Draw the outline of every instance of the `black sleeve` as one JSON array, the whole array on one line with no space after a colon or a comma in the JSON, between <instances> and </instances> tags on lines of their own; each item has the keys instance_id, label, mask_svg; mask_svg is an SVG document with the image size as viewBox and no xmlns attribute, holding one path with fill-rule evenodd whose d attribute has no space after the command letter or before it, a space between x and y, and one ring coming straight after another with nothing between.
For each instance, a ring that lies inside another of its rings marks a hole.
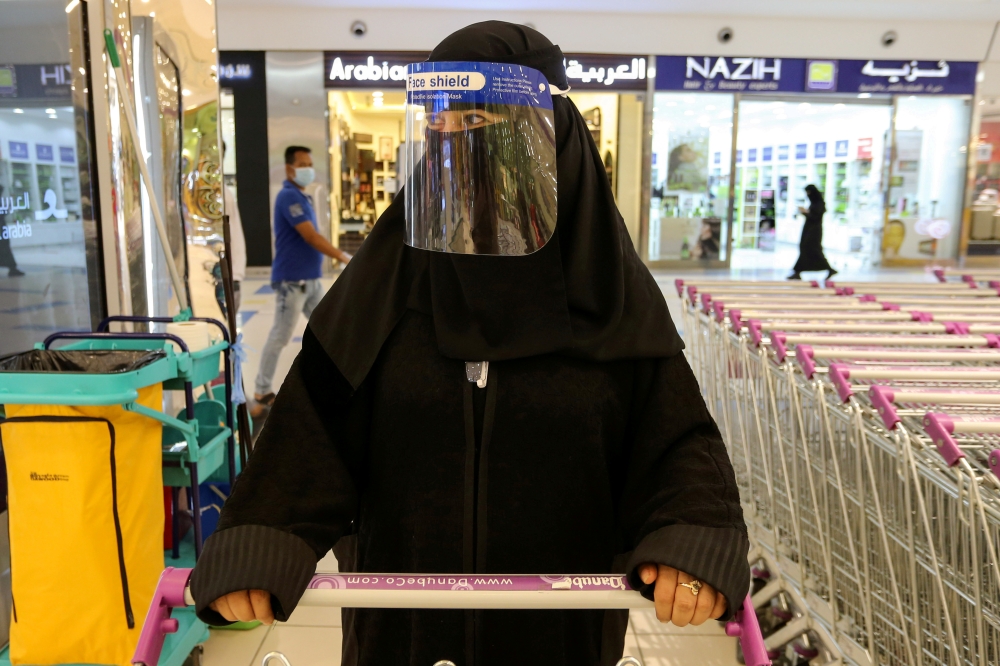
<instances>
[{"instance_id":1,"label":"black sleeve","mask_svg":"<svg viewBox=\"0 0 1000 666\"><path fill-rule=\"evenodd\" d=\"M316 562L349 530L357 511L363 476L368 417L368 389L365 383L352 395L351 387L322 348L311 329L307 328L301 350L285 379L249 459L221 513L217 531L209 537L190 581L198 616L209 624L222 625L227 622L207 606L220 596L239 590L262 589L270 592L275 618L284 621L289 617L315 571Z\"/></svg>"},{"instance_id":2,"label":"black sleeve","mask_svg":"<svg viewBox=\"0 0 1000 666\"><path fill-rule=\"evenodd\" d=\"M627 545L633 549L625 570L633 587L652 599L652 586L645 586L638 575L638 566L649 562L671 566L713 586L727 598L727 619L741 606L750 585L750 573L747 559L749 544L735 475L721 435L704 402L696 380L683 354L669 358L638 362L636 399L632 421L632 444L621 502L621 518Z\"/></svg>"}]
</instances>

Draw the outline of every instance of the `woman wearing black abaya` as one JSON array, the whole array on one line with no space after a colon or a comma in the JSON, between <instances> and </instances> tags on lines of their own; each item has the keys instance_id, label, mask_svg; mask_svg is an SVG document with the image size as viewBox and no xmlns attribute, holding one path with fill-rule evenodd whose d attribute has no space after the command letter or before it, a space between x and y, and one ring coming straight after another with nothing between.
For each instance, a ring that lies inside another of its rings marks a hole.
<instances>
[{"instance_id":1,"label":"woman wearing black abaya","mask_svg":"<svg viewBox=\"0 0 1000 666\"><path fill-rule=\"evenodd\" d=\"M465 255L414 249L404 217L404 196L398 196L310 320L302 348L191 579L199 615L207 621L288 619L321 557L336 544L338 559L353 571L435 573L627 573L632 585L657 602L658 617L682 625L732 616L749 588L748 544L734 473L717 427L708 413L659 288L636 255L615 205L603 164L584 121L571 101L558 95L552 99L558 195L555 231L539 250L519 256ZM625 611L488 611L344 609L343 664L353 666L425 666L446 658L461 666L613 664L622 655L627 619ZM448 36L429 60L513 63L539 70L557 89L568 89L561 51L533 29L488 21ZM484 389L468 381L466 361L490 361ZM414 176L409 187L428 186Z\"/></svg>"},{"instance_id":2,"label":"woman wearing black abaya","mask_svg":"<svg viewBox=\"0 0 1000 666\"><path fill-rule=\"evenodd\" d=\"M798 211L805 216L805 220L800 239L800 254L791 274L787 279L796 280L802 279L800 273L806 271L829 271L825 279L829 279L838 272L831 267L823 252L822 240L823 230L823 217L826 211L825 203L821 192L814 185L810 184L804 188L810 202L809 208L800 207Z\"/></svg>"}]
</instances>

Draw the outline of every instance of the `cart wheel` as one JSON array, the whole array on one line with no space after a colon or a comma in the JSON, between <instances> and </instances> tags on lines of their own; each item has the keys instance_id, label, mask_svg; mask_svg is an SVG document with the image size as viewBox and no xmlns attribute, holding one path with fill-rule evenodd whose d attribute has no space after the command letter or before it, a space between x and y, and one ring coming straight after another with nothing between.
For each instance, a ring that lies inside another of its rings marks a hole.
<instances>
[{"instance_id":1,"label":"cart wheel","mask_svg":"<svg viewBox=\"0 0 1000 666\"><path fill-rule=\"evenodd\" d=\"M268 653L262 658L261 666L268 666L269 662L273 659L277 660L284 666L291 666L288 660L285 655L276 651Z\"/></svg>"},{"instance_id":2,"label":"cart wheel","mask_svg":"<svg viewBox=\"0 0 1000 666\"><path fill-rule=\"evenodd\" d=\"M642 666L642 664L639 660L634 657L626 656L617 662L617 666Z\"/></svg>"}]
</instances>

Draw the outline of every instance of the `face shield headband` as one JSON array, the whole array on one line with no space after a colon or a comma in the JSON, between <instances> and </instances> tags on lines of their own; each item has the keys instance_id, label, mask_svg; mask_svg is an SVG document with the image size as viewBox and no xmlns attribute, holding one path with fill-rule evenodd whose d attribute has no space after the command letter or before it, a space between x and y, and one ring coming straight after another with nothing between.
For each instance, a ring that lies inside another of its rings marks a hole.
<instances>
[{"instance_id":1,"label":"face shield headband","mask_svg":"<svg viewBox=\"0 0 1000 666\"><path fill-rule=\"evenodd\" d=\"M406 242L414 248L460 254L521 256L533 253L545 245L554 233L557 218L556 151L552 100L548 82L539 71L519 65L473 62L425 62L408 66L406 138L403 168L408 175L405 188Z\"/></svg>"}]
</instances>

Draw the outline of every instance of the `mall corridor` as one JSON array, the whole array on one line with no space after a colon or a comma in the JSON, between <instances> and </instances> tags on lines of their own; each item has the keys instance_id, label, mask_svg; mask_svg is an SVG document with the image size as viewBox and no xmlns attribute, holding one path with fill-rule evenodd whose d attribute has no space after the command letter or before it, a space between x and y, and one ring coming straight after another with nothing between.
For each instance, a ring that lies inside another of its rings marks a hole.
<instances>
[{"instance_id":1,"label":"mall corridor","mask_svg":"<svg viewBox=\"0 0 1000 666\"><path fill-rule=\"evenodd\" d=\"M1000 0L915 0L818 2L694 0L105 0L0 0L0 666L991 666L1000 658Z\"/></svg>"}]
</instances>

